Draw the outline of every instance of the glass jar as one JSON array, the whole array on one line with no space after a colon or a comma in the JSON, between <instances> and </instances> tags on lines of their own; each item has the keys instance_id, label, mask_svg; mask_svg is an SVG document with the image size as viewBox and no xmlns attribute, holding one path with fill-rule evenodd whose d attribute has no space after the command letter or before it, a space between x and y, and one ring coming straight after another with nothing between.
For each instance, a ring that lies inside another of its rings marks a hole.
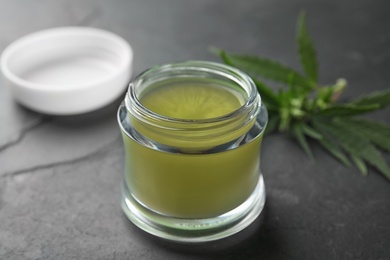
<instances>
[{"instance_id":1,"label":"glass jar","mask_svg":"<svg viewBox=\"0 0 390 260\"><path fill-rule=\"evenodd\" d=\"M122 208L132 222L143 230L160 237L177 241L200 242L218 239L231 235L243 229L253 222L262 211L265 201L265 189L262 175L260 171L260 147L264 130L268 119L267 111L264 106L253 82L246 74L232 67L216 63L200 61L190 61L154 67L137 76L130 84L124 101L118 111L118 120L122 133L125 151L125 174L122 198Z\"/></svg>"}]
</instances>

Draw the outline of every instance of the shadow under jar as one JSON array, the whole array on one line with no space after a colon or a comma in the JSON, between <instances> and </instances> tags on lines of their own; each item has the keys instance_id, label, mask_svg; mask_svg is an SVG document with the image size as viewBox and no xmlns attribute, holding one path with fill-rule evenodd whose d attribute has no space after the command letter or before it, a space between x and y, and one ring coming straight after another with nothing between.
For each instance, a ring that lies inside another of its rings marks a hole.
<instances>
[{"instance_id":1,"label":"shadow under jar","mask_svg":"<svg viewBox=\"0 0 390 260\"><path fill-rule=\"evenodd\" d=\"M262 211L265 201L265 189L262 175L260 171L260 147L264 130L268 119L267 112L252 80L244 73L231 67L216 63L200 61L185 62L154 67L136 77L130 84L125 99L118 111L118 120L122 132L125 150L125 174L122 198L122 208L129 219L136 225L147 232L166 239L185 242L201 242L215 240L237 233L252 223Z\"/></svg>"}]
</instances>

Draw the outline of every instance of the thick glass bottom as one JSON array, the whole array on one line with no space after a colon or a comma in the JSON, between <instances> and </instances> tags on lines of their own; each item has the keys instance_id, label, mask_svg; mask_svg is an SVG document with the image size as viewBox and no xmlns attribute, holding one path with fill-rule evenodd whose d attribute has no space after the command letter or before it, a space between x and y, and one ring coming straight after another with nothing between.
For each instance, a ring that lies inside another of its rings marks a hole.
<instances>
[{"instance_id":1,"label":"thick glass bottom","mask_svg":"<svg viewBox=\"0 0 390 260\"><path fill-rule=\"evenodd\" d=\"M219 216L211 218L190 219L173 217L162 215L150 210L141 204L134 198L124 182L122 193L122 208L129 219L137 226L143 230L151 234L165 239L182 242L203 242L215 240L230 236L242 230L251 224L260 214L264 207L266 195L263 177L260 173L258 184L248 199L239 206L232 210Z\"/></svg>"}]
</instances>

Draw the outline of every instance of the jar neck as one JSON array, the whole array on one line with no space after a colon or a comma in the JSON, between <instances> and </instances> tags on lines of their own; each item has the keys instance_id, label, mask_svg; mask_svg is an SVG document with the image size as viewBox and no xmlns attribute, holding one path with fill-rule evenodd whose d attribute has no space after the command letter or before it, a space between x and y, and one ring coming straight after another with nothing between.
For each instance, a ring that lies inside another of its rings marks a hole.
<instances>
[{"instance_id":1,"label":"jar neck","mask_svg":"<svg viewBox=\"0 0 390 260\"><path fill-rule=\"evenodd\" d=\"M130 121L134 128L143 136L155 142L165 145L179 147L186 149L206 149L236 141L243 137L253 126L260 111L262 109L260 97L252 80L245 74L231 67L220 64L208 62L198 62L190 61L176 64L171 64L153 68L142 73L131 82L128 92L125 98L125 105L130 117ZM150 110L143 105L141 101L142 95L155 85L168 80L176 84L185 83L189 81L196 81L205 83L212 82L230 90L233 88L240 94L244 102L239 108L227 114L218 117L201 119L174 118L162 115Z\"/></svg>"}]
</instances>

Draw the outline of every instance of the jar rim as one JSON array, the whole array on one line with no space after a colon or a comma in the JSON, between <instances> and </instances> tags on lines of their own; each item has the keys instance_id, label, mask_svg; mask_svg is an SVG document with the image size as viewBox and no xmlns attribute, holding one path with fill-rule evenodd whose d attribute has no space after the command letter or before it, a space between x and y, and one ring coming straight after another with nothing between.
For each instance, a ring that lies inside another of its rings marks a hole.
<instances>
[{"instance_id":1,"label":"jar rim","mask_svg":"<svg viewBox=\"0 0 390 260\"><path fill-rule=\"evenodd\" d=\"M198 124L204 124L220 122L237 117L240 117L243 113L247 113L248 109L251 110L254 103L257 103L259 108L261 107L262 101L260 96L257 91L256 86L252 79L244 72L231 66L219 63L207 61L190 60L188 61L159 65L150 68L144 71L134 78L129 85L127 94L125 98L125 103L127 108L132 107L133 110L151 119L162 121L169 123ZM238 108L229 113L216 117L201 119L192 119L178 118L162 115L151 110L145 107L137 96L136 91L136 87L141 84L144 79L153 74L161 72L179 71L184 69L186 70L201 71L216 74L237 83L242 89L247 90L248 97L245 98L245 102Z\"/></svg>"}]
</instances>

